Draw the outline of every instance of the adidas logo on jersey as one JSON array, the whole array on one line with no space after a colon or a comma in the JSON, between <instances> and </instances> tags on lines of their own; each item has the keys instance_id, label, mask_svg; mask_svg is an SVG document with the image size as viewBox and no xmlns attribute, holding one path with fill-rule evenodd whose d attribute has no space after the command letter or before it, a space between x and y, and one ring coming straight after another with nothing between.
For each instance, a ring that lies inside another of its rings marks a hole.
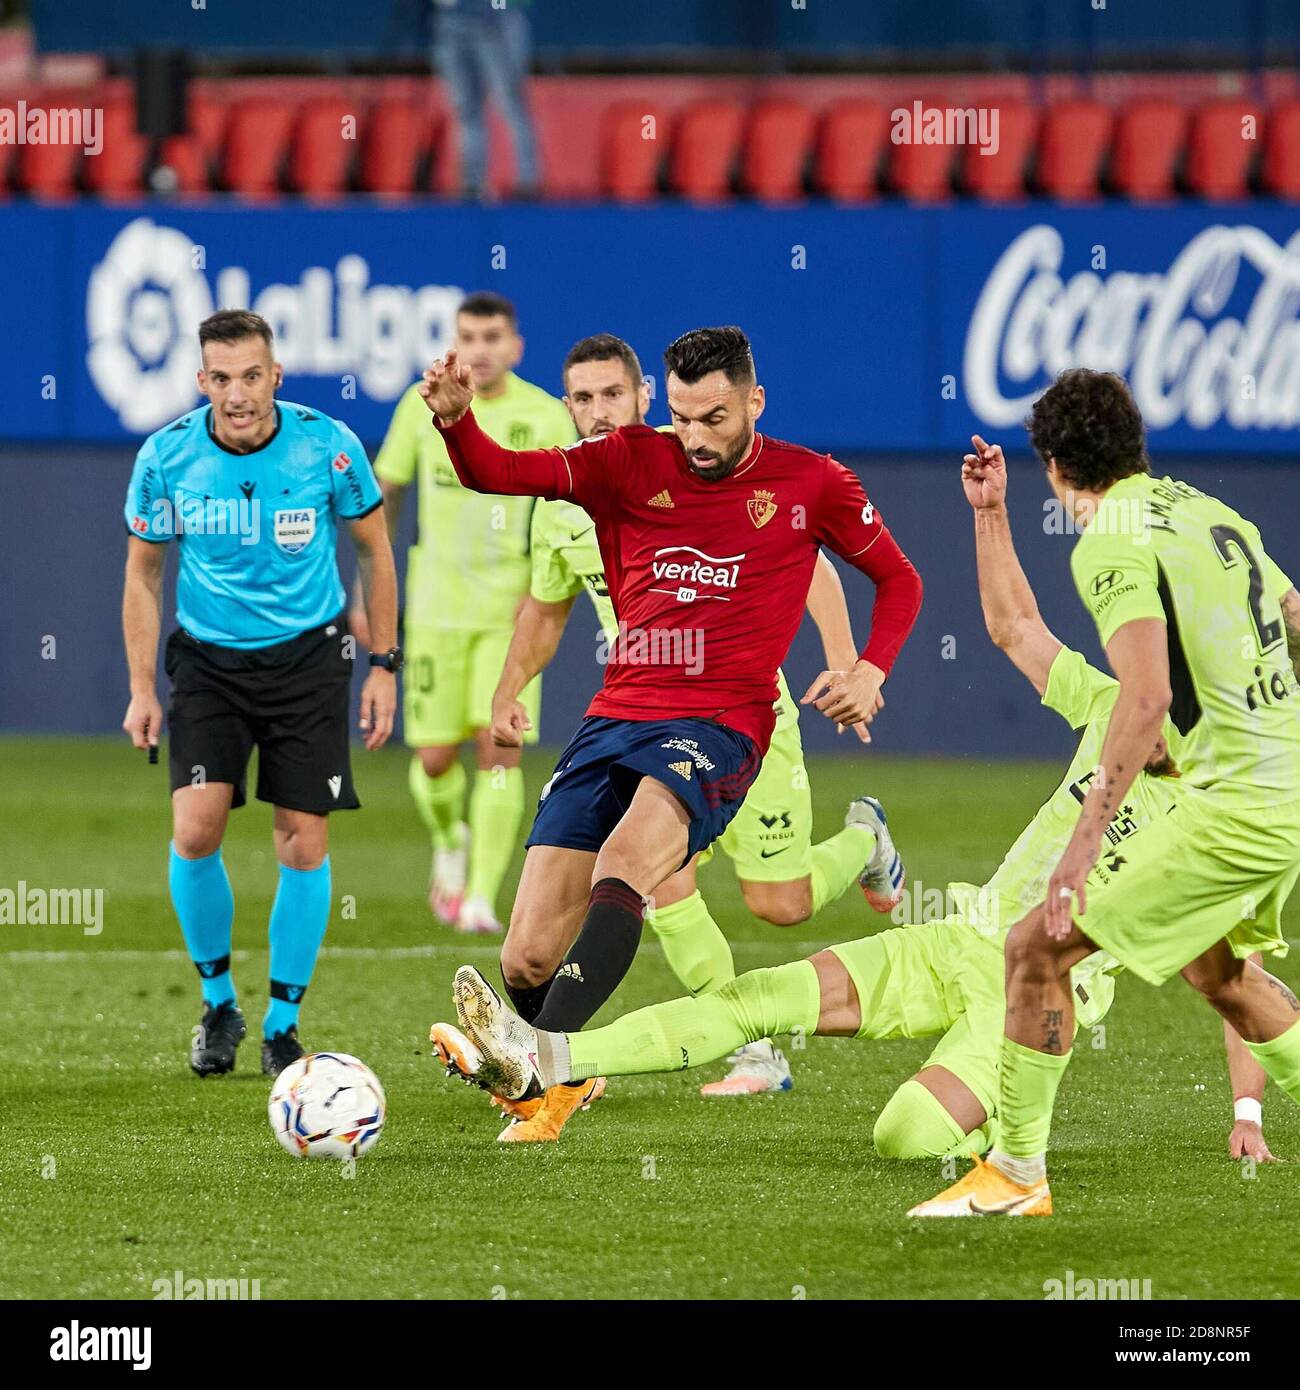
<instances>
[{"instance_id":1,"label":"adidas logo on jersey","mask_svg":"<svg viewBox=\"0 0 1300 1390\"><path fill-rule=\"evenodd\" d=\"M648 500L647 505L663 509L674 509L675 505L667 489L664 489L653 497Z\"/></svg>"},{"instance_id":2,"label":"adidas logo on jersey","mask_svg":"<svg viewBox=\"0 0 1300 1390\"><path fill-rule=\"evenodd\" d=\"M668 764L669 769L675 772L686 780L691 780L692 764L690 761L681 761Z\"/></svg>"}]
</instances>

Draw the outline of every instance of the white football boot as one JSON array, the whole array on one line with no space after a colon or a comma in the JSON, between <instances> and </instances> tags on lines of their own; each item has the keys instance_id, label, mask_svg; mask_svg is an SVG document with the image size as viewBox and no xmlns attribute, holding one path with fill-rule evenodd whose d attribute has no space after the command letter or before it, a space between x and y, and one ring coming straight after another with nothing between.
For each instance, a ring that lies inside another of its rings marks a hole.
<instances>
[{"instance_id":1,"label":"white football boot","mask_svg":"<svg viewBox=\"0 0 1300 1390\"><path fill-rule=\"evenodd\" d=\"M728 1057L732 1069L720 1080L700 1087L700 1094L709 1097L747 1095L790 1091L793 1086L791 1069L783 1053L768 1039L742 1046Z\"/></svg>"},{"instance_id":2,"label":"white football boot","mask_svg":"<svg viewBox=\"0 0 1300 1390\"><path fill-rule=\"evenodd\" d=\"M496 934L502 931L503 927L490 904L483 897L465 899L455 924L457 931L469 934Z\"/></svg>"},{"instance_id":3,"label":"white football boot","mask_svg":"<svg viewBox=\"0 0 1300 1390\"><path fill-rule=\"evenodd\" d=\"M851 802L845 816L845 826L860 825L870 830L875 838L875 849L857 879L871 907L877 912L888 913L901 901L906 880L905 869L890 834L884 809L877 799L865 795Z\"/></svg>"},{"instance_id":4,"label":"white football boot","mask_svg":"<svg viewBox=\"0 0 1300 1390\"><path fill-rule=\"evenodd\" d=\"M474 1073L476 1082L507 1100L520 1100L545 1089L539 1072L537 1032L509 1008L479 971L470 965L457 969L453 984L453 996L461 1029L479 1055Z\"/></svg>"}]
</instances>

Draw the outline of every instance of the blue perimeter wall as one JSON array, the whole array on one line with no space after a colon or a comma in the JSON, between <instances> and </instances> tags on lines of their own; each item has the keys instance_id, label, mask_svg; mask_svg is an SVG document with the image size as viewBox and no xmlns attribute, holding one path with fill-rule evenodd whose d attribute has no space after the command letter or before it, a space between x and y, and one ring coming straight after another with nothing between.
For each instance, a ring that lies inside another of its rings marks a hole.
<instances>
[{"instance_id":1,"label":"blue perimeter wall","mask_svg":"<svg viewBox=\"0 0 1300 1390\"><path fill-rule=\"evenodd\" d=\"M1018 424L1027 401L1068 361L1115 367L1135 380L1157 466L1221 495L1260 525L1270 551L1287 572L1300 573L1300 477L1294 455L1300 411L1300 258L1296 210L1278 206L1065 209L1037 203L1014 209L651 208L241 208L220 204L47 208L12 205L0 213L0 286L12 330L0 340L0 501L7 523L0 555L0 730L114 732L128 694L119 633L123 490L138 439L193 404L193 324L214 306L250 303L273 320L288 373L283 395L345 418L373 448L401 390L447 339L462 291L495 288L517 300L527 347L522 374L556 390L561 355L575 338L605 328L629 338L654 376L663 344L688 326L737 320L749 330L768 395L767 432L833 451L861 473L868 492L927 581L926 609L889 685L877 735L881 752L1057 756L1070 739L984 637L974 582L971 522L955 470L973 428L1012 447L1013 504L1021 552L1050 625L1097 658L1096 640L1068 580L1068 538L1044 527L1045 486ZM590 605L580 603L544 693L543 742L562 743L600 677ZM787 663L792 687L821 669L815 636L804 630ZM844 748L819 717L805 716L804 739L811 748ZM869 585L851 572L845 585L864 635Z\"/></svg>"}]
</instances>

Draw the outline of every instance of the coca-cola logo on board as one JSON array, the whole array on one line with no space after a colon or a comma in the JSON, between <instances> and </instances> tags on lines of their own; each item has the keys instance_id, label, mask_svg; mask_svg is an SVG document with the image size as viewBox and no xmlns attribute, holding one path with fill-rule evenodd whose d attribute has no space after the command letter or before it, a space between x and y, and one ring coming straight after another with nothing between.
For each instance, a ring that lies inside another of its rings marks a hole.
<instances>
[{"instance_id":1,"label":"coca-cola logo on board","mask_svg":"<svg viewBox=\"0 0 1300 1390\"><path fill-rule=\"evenodd\" d=\"M1289 429L1300 422L1300 231L1282 246L1254 225L1212 226L1191 237L1163 272L1064 270L1065 242L1056 227L1038 224L1022 232L1004 251L985 282L968 326L964 354L964 387L971 410L990 426L1020 423L1035 398L1064 368L1081 365L1125 375L1149 428L1159 430L1181 423L1205 430L1223 421L1237 430Z\"/></svg>"}]
</instances>

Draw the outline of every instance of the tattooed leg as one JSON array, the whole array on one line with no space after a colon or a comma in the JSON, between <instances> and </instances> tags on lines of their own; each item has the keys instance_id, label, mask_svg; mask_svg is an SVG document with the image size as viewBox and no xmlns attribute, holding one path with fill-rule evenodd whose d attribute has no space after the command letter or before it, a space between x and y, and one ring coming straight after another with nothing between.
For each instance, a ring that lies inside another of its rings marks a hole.
<instances>
[{"instance_id":1,"label":"tattooed leg","mask_svg":"<svg viewBox=\"0 0 1300 1390\"><path fill-rule=\"evenodd\" d=\"M1045 910L1040 906L1011 928L1005 947L1006 977L1005 1035L1023 1046L1058 1057L1070 1049L1074 1033L1074 1010L1069 977L1070 968L1097 948L1076 926L1064 941L1057 942L1048 937L1044 926Z\"/></svg>"}]
</instances>

